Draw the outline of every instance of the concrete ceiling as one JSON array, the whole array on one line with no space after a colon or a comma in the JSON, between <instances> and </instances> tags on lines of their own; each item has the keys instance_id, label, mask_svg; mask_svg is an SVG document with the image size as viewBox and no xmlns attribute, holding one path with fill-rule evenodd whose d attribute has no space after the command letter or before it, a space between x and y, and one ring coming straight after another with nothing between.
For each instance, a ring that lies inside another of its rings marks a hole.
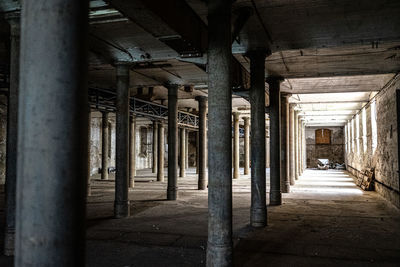
<instances>
[{"instance_id":1,"label":"concrete ceiling","mask_svg":"<svg viewBox=\"0 0 400 267\"><path fill-rule=\"evenodd\" d=\"M250 17L246 20L232 46L232 52L239 65L249 70L249 61L245 56L246 52L254 48L267 47L273 52L266 60L266 75L278 75L286 78L282 85L282 91L300 96L302 100L308 98L303 94L364 92L372 92L380 90L400 69L400 0L373 1L367 0L236 0L233 5L232 23L234 26L245 10L252 10ZM129 1L115 0L91 0L90 5L90 18L89 41L90 54L89 85L113 89L115 85L115 70L112 64L117 61L127 61L132 63L131 72L131 87L154 87L153 101L160 101L166 98L166 90L162 85L168 82L194 87L194 91L190 93L182 91L180 95L180 108L198 107L193 98L197 95L207 95L207 8L205 0L133 0ZM6 12L18 9L18 0L2 0L0 6L0 12ZM344 111L351 110L356 107L344 107L346 103L332 103L331 99L324 108ZM233 97L233 106L237 109L248 110L250 103L238 97ZM7 50L4 42L0 42L0 54L3 63ZM8 28L4 21L0 21L0 29ZM301 103L301 107L307 108L317 105ZM324 102L323 98L315 96L320 102Z\"/></svg>"},{"instance_id":2,"label":"concrete ceiling","mask_svg":"<svg viewBox=\"0 0 400 267\"><path fill-rule=\"evenodd\" d=\"M301 118L305 120L307 126L343 126L360 110L364 107L377 92L351 92L349 93L332 93L310 94L300 94L292 95L289 99L289 103L295 104Z\"/></svg>"}]
</instances>

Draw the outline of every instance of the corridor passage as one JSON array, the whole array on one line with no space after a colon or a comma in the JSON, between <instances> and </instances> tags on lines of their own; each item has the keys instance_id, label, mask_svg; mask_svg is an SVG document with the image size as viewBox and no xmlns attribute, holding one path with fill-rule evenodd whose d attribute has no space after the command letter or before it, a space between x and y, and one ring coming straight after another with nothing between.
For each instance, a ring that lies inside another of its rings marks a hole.
<instances>
[{"instance_id":1,"label":"corridor passage","mask_svg":"<svg viewBox=\"0 0 400 267\"><path fill-rule=\"evenodd\" d=\"M268 206L268 227L253 231L249 226L250 188L250 177L242 175L239 179L233 180L233 226L235 266L399 266L400 258L400 212L376 193L363 191L354 184L353 180L346 171L329 171L306 170L293 187L290 194L283 194L283 206ZM87 266L93 267L148 266L205 266L207 235L207 191L197 189L197 176L194 168L188 168L187 177L179 179L180 197L177 201L165 201L166 182L156 182L156 177L149 169L137 171L135 187L129 191L131 217L121 220L113 218L114 177L110 174L110 180L94 179L92 196L88 198L87 211L87 250L86 254ZM0 266L12 266L11 258L0 256ZM0 216L4 216L4 203L1 203ZM270 172L267 168L267 181Z\"/></svg>"},{"instance_id":2,"label":"corridor passage","mask_svg":"<svg viewBox=\"0 0 400 267\"><path fill-rule=\"evenodd\" d=\"M399 266L400 260L400 212L376 193L363 191L355 185L351 176L346 171L324 170L311 170L307 169L292 188L290 194L284 194L284 205L277 207L269 207L269 227L248 234L238 242L235 248L235 262L237 266L395 266Z\"/></svg>"}]
</instances>

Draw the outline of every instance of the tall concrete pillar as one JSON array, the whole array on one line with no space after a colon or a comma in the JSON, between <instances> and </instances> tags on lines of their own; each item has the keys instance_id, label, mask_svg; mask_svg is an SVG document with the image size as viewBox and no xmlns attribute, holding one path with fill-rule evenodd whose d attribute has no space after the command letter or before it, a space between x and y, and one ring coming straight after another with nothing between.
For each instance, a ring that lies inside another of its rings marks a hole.
<instances>
[{"instance_id":1,"label":"tall concrete pillar","mask_svg":"<svg viewBox=\"0 0 400 267\"><path fill-rule=\"evenodd\" d=\"M185 139L185 168L188 169L189 167L189 131L187 130L184 131L186 132Z\"/></svg>"},{"instance_id":2,"label":"tall concrete pillar","mask_svg":"<svg viewBox=\"0 0 400 267\"><path fill-rule=\"evenodd\" d=\"M302 161L303 167L303 172L305 171L306 167L306 143L305 128L306 124L304 119L303 121L303 132L302 130L303 138L303 163Z\"/></svg>"},{"instance_id":3,"label":"tall concrete pillar","mask_svg":"<svg viewBox=\"0 0 400 267\"><path fill-rule=\"evenodd\" d=\"M198 189L203 190L207 188L208 173L206 168L207 160L207 103L207 97L203 96L197 96L196 99L199 103L199 129L198 134L199 138L198 145L198 151L199 165L198 170L199 168Z\"/></svg>"},{"instance_id":4,"label":"tall concrete pillar","mask_svg":"<svg viewBox=\"0 0 400 267\"><path fill-rule=\"evenodd\" d=\"M157 160L158 158L157 165L158 165L157 170L157 181L163 182L164 180L164 155L165 147L164 142L165 138L164 133L164 126L163 122L160 122L158 126L158 155Z\"/></svg>"},{"instance_id":5,"label":"tall concrete pillar","mask_svg":"<svg viewBox=\"0 0 400 267\"><path fill-rule=\"evenodd\" d=\"M266 188L265 140L265 67L265 59L268 51L260 50L262 51L253 51L248 54L250 61L251 85L250 95L251 113L251 160L252 164L251 171L251 209L250 224L254 227L265 227L267 224Z\"/></svg>"},{"instance_id":6,"label":"tall concrete pillar","mask_svg":"<svg viewBox=\"0 0 400 267\"><path fill-rule=\"evenodd\" d=\"M87 185L86 190L87 196L91 196L92 192L91 187L91 123L92 119L90 107L89 106L88 113L88 129L87 134L88 132L87 139L88 143L87 148Z\"/></svg>"},{"instance_id":7,"label":"tall concrete pillar","mask_svg":"<svg viewBox=\"0 0 400 267\"><path fill-rule=\"evenodd\" d=\"M129 127L130 123L129 110L129 65L121 63L116 65L117 86L116 105L117 110L116 113L116 165L115 188L114 216L117 218L121 218L128 217L130 214L128 194L129 183Z\"/></svg>"},{"instance_id":8,"label":"tall concrete pillar","mask_svg":"<svg viewBox=\"0 0 400 267\"><path fill-rule=\"evenodd\" d=\"M109 113L103 110L102 115L102 166L101 179L104 180L108 179L109 156L108 154L109 148L109 127L108 123L109 117Z\"/></svg>"},{"instance_id":9,"label":"tall concrete pillar","mask_svg":"<svg viewBox=\"0 0 400 267\"><path fill-rule=\"evenodd\" d=\"M295 183L295 136L294 113L294 105L291 104L289 108L289 156L290 176L290 185L294 185Z\"/></svg>"},{"instance_id":10,"label":"tall concrete pillar","mask_svg":"<svg viewBox=\"0 0 400 267\"><path fill-rule=\"evenodd\" d=\"M87 73L87 51L88 1L74 0L67 1L57 0L38 0L36 1L22 1L21 30L21 73L18 115L18 145L17 198L15 258L14 266L56 266L61 267L85 265L85 207L86 181L88 169L88 96L86 79Z\"/></svg>"},{"instance_id":11,"label":"tall concrete pillar","mask_svg":"<svg viewBox=\"0 0 400 267\"><path fill-rule=\"evenodd\" d=\"M170 200L177 200L177 176L178 154L178 128L177 124L178 110L177 99L178 89L178 85L174 84L169 84L168 87L168 176L167 199Z\"/></svg>"},{"instance_id":12,"label":"tall concrete pillar","mask_svg":"<svg viewBox=\"0 0 400 267\"><path fill-rule=\"evenodd\" d=\"M231 49L231 9L232 1L228 0L216 0L208 2L208 25L209 30L208 41L208 60L209 64L208 77L209 107L209 142L208 140L209 172L208 203L208 232L207 255L207 266L233 266L232 218L232 133L231 129L232 125L231 113L232 107L231 95L232 85L232 69L231 62L232 58Z\"/></svg>"},{"instance_id":13,"label":"tall concrete pillar","mask_svg":"<svg viewBox=\"0 0 400 267\"><path fill-rule=\"evenodd\" d=\"M152 173L157 173L157 169L158 161L157 156L158 158L158 125L157 121L153 121L153 133L152 152Z\"/></svg>"},{"instance_id":14,"label":"tall concrete pillar","mask_svg":"<svg viewBox=\"0 0 400 267\"><path fill-rule=\"evenodd\" d=\"M130 118L130 127L129 148L129 169L130 167L129 176L129 186L130 188L134 188L135 183L136 169L136 118L133 114Z\"/></svg>"},{"instance_id":15,"label":"tall concrete pillar","mask_svg":"<svg viewBox=\"0 0 400 267\"><path fill-rule=\"evenodd\" d=\"M7 118L6 169L5 192L5 211L6 221L4 245L4 255L9 256L14 255L15 218L16 202L17 161L18 117L18 111L19 107L18 103L19 89L19 73L20 51L20 13L18 12L7 14L6 18L10 25L10 83L7 110L8 117Z\"/></svg>"},{"instance_id":16,"label":"tall concrete pillar","mask_svg":"<svg viewBox=\"0 0 400 267\"><path fill-rule=\"evenodd\" d=\"M233 115L234 131L234 135L233 154L234 152L233 160L234 167L233 165L233 177L234 179L238 179L240 176L240 165L239 167L240 159L240 153L239 147L240 149L239 136L240 132L239 131L239 115L241 115L237 112L234 112Z\"/></svg>"},{"instance_id":17,"label":"tall concrete pillar","mask_svg":"<svg viewBox=\"0 0 400 267\"><path fill-rule=\"evenodd\" d=\"M199 174L199 148L200 144L199 143L199 132L200 131L196 132L196 174Z\"/></svg>"},{"instance_id":18,"label":"tall concrete pillar","mask_svg":"<svg viewBox=\"0 0 400 267\"><path fill-rule=\"evenodd\" d=\"M249 117L245 117L243 118L244 120L244 175L248 175L249 174L250 164L250 122L249 124L250 119ZM264 140L265 138L265 132L264 134Z\"/></svg>"},{"instance_id":19,"label":"tall concrete pillar","mask_svg":"<svg viewBox=\"0 0 400 267\"><path fill-rule=\"evenodd\" d=\"M280 173L281 171L280 148L281 144L280 135L280 87L281 77L268 77L267 82L269 83L270 101L270 166L270 205L281 205L282 201L280 181L281 177Z\"/></svg>"},{"instance_id":20,"label":"tall concrete pillar","mask_svg":"<svg viewBox=\"0 0 400 267\"><path fill-rule=\"evenodd\" d=\"M269 123L269 119L270 118L266 119L266 168L270 168L270 130Z\"/></svg>"},{"instance_id":21,"label":"tall concrete pillar","mask_svg":"<svg viewBox=\"0 0 400 267\"><path fill-rule=\"evenodd\" d=\"M186 132L185 128L181 128L179 129L180 133L180 139L179 137L180 144L180 158L179 156L180 162L180 168L179 177L185 177L186 161L186 147L185 149L186 141Z\"/></svg>"},{"instance_id":22,"label":"tall concrete pillar","mask_svg":"<svg viewBox=\"0 0 400 267\"><path fill-rule=\"evenodd\" d=\"M303 126L302 119L299 119L299 139L300 143L299 148L299 168L300 176L302 175L303 171Z\"/></svg>"},{"instance_id":23,"label":"tall concrete pillar","mask_svg":"<svg viewBox=\"0 0 400 267\"><path fill-rule=\"evenodd\" d=\"M295 180L298 180L299 176L299 160L299 134L298 127L299 129L298 118L298 111L295 111L294 116L294 132L295 150Z\"/></svg>"},{"instance_id":24,"label":"tall concrete pillar","mask_svg":"<svg viewBox=\"0 0 400 267\"><path fill-rule=\"evenodd\" d=\"M284 193L290 193L289 163L288 148L289 148L288 143L288 137L289 139L288 130L288 121L289 123L288 114L289 116L288 108L289 110L288 99L289 95L285 94L281 94L281 191Z\"/></svg>"}]
</instances>

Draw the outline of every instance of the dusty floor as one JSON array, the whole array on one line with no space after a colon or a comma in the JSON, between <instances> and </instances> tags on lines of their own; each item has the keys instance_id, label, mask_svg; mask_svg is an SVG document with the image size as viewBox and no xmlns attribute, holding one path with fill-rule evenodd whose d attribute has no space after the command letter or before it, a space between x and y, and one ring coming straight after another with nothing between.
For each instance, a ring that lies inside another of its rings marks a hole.
<instances>
[{"instance_id":1,"label":"dusty floor","mask_svg":"<svg viewBox=\"0 0 400 267\"><path fill-rule=\"evenodd\" d=\"M264 229L253 230L248 227L250 200L250 178L246 175L234 181L234 219L235 266L400 266L400 211L389 204L373 192L365 192L356 187L346 172L307 170L292 189L292 193L284 195L284 205L276 207L268 207L268 216L269 226ZM131 218L119 220L113 219L113 180L105 181L94 179L93 196L88 199L87 250L87 266L204 266L207 228L207 192L196 190L197 178L192 168L186 178L179 178L180 193L178 201L165 201L166 183L154 182L155 176L148 170L139 171L135 188L130 191L131 207ZM0 266L11 266L12 259L1 256ZM4 203L1 203L0 215L2 229L4 222Z\"/></svg>"}]
</instances>

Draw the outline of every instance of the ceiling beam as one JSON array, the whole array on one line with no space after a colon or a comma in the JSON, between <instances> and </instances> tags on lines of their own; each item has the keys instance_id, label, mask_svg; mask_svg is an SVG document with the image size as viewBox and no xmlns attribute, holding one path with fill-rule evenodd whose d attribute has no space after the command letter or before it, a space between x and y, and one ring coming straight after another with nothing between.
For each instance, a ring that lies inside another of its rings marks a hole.
<instances>
[{"instance_id":1,"label":"ceiling beam","mask_svg":"<svg viewBox=\"0 0 400 267\"><path fill-rule=\"evenodd\" d=\"M155 0L132 0L128 1L120 0L107 0L111 5L132 21L141 27L156 38L161 41L174 50L183 58L188 57L202 57L208 48L208 31L207 26L190 7L185 0L165 0L161 1ZM233 83L233 87L240 88L249 89L250 85L250 74L232 54Z\"/></svg>"}]
</instances>

